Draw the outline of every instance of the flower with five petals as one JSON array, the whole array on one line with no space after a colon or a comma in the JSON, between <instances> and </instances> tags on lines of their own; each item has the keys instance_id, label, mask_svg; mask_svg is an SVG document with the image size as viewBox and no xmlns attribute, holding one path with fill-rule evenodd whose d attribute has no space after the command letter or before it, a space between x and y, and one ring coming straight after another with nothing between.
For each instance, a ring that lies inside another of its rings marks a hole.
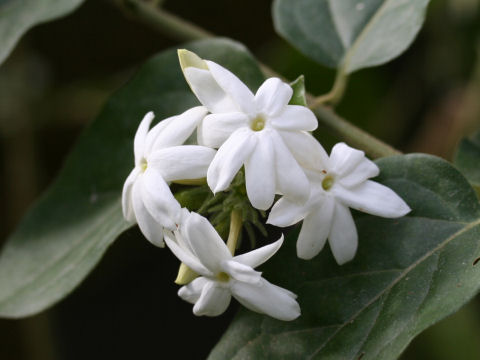
<instances>
[{"instance_id":1,"label":"flower with five petals","mask_svg":"<svg viewBox=\"0 0 480 360\"><path fill-rule=\"evenodd\" d=\"M241 255L233 256L224 242L207 219L195 213L183 209L183 217L179 229L173 233L165 231L165 241L167 245L178 258L200 276L181 288L178 293L180 297L189 302L194 304L193 311L195 315L217 316L223 313L229 305L232 296L249 309L256 312L263 313L275 318L288 321L297 318L300 314L300 308L296 300L296 295L285 289L272 284L263 278L259 272L253 269L263 263L276 253L283 241L283 236L276 242Z\"/></svg>"},{"instance_id":2,"label":"flower with five petals","mask_svg":"<svg viewBox=\"0 0 480 360\"><path fill-rule=\"evenodd\" d=\"M305 170L311 182L312 187L309 200L303 205L299 205L290 201L285 197L276 202L271 211L267 222L282 227L293 225L303 219L303 223L297 242L297 256L303 259L310 259L317 255L324 246L327 238L333 254L338 264L343 264L353 259L357 249L358 241L358 234L349 207L365 213L388 218L402 217L410 211L409 207L394 191L383 185L367 179L379 175L379 169L376 164L366 158L364 152L352 148L343 143L338 143L333 148L329 158L321 146L316 147L311 158L316 157L316 161L310 161Z\"/></svg>"},{"instance_id":3,"label":"flower with five petals","mask_svg":"<svg viewBox=\"0 0 480 360\"><path fill-rule=\"evenodd\" d=\"M180 205L171 192L168 183L175 180L183 180L205 178L208 167L215 154L215 150L206 147L193 145L182 145L195 129L208 111L203 107L195 107L180 115L171 117L160 122L149 131L150 125L154 117L153 112L147 113L138 127L134 140L134 154L135 166L125 181L122 196L122 206L124 217L127 221L137 222L142 232L149 241L158 246L163 247L163 228L172 230L176 228L181 211Z\"/></svg>"},{"instance_id":4,"label":"flower with five petals","mask_svg":"<svg viewBox=\"0 0 480 360\"><path fill-rule=\"evenodd\" d=\"M308 180L293 154L295 148L310 134L306 132L314 130L318 124L313 112L306 107L288 104L293 92L291 87L277 78L271 78L265 81L254 95L244 83L228 70L211 61L205 60L186 50L180 50L179 55L181 66L188 83L199 100L210 112L201 123L198 130L198 142L203 145L219 149L208 170L207 177L208 184L214 193L227 189L239 169L244 165L247 195L251 203L256 208L266 210L273 204L275 194L282 194L295 203L304 203L308 198L310 189Z\"/></svg>"}]
</instances>

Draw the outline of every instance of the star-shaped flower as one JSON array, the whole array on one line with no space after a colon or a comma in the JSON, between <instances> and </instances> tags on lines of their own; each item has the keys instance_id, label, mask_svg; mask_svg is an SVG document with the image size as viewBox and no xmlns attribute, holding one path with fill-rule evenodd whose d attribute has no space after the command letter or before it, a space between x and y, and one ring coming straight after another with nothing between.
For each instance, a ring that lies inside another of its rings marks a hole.
<instances>
[{"instance_id":1,"label":"star-shaped flower","mask_svg":"<svg viewBox=\"0 0 480 360\"><path fill-rule=\"evenodd\" d=\"M126 180L123 188L122 199L123 214L127 221L137 222L142 232L149 241L158 246L164 246L163 239L163 228L174 230L180 215L181 207L171 192L168 183L175 180L197 179L206 177L207 169L215 154L215 150L203 146L189 145L180 146L193 132L208 111L203 107L195 107L177 116L171 117L160 122L149 131L150 125L154 117L153 112L147 113L140 124L136 133L134 141L134 148L135 166Z\"/></svg>"},{"instance_id":2,"label":"star-shaped flower","mask_svg":"<svg viewBox=\"0 0 480 360\"><path fill-rule=\"evenodd\" d=\"M199 144L219 149L208 170L207 177L208 184L214 193L227 189L240 167L245 166L245 174L247 195L254 208L266 210L273 204L275 193L284 195L294 202L303 203L308 199L310 189L308 179L292 153L310 135L306 132L317 128L317 120L312 111L302 106L288 104L293 92L291 87L277 78L271 78L265 81L254 95L244 83L228 70L211 61L203 60L196 55L186 50L179 50L179 57L184 74L192 90L200 101L212 113L205 117L198 129Z\"/></svg>"},{"instance_id":3,"label":"star-shaped flower","mask_svg":"<svg viewBox=\"0 0 480 360\"><path fill-rule=\"evenodd\" d=\"M241 304L253 311L266 314L272 317L282 320L292 320L300 316L300 309L296 300L296 295L285 289L272 284L263 278L254 268L263 263L276 253L283 241L283 236L276 242L241 255L233 256L224 242L207 219L195 213L190 213L184 208L183 218L179 229L173 233L165 231L165 240L167 245L178 258L200 276L187 285L180 288L178 293L180 297L194 305L193 310L195 315L217 316L223 313L229 305L232 296L238 300Z\"/></svg>"},{"instance_id":4,"label":"star-shaped flower","mask_svg":"<svg viewBox=\"0 0 480 360\"><path fill-rule=\"evenodd\" d=\"M379 175L379 168L371 161L366 158L364 152L352 148L343 143L335 144L330 157L318 146L314 154L317 158L314 166L306 170L312 186L309 200L303 205L299 205L284 197L279 200L272 208L267 222L282 227L293 225L303 219L303 223L297 242L297 256L303 259L311 259L321 251L328 239L332 252L338 264L343 264L353 259L357 249L358 241L357 229L348 207L374 215L389 218L401 217L410 211L409 206L390 188L368 179ZM313 164L312 160L309 165Z\"/></svg>"}]
</instances>

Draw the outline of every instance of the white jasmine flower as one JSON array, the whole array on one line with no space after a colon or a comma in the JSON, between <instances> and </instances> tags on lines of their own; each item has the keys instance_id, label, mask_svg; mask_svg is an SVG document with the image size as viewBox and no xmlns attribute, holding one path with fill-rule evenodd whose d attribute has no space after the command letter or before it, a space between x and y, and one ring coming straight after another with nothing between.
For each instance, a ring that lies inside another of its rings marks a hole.
<instances>
[{"instance_id":1,"label":"white jasmine flower","mask_svg":"<svg viewBox=\"0 0 480 360\"><path fill-rule=\"evenodd\" d=\"M232 296L238 300L241 304L253 311L266 314L272 317L282 320L292 320L300 316L300 309L296 300L296 295L285 289L272 284L263 278L260 273L252 269L268 260L279 249L283 241L283 237L271 244L241 255L233 256L221 238L207 219L195 213L189 213L184 209L184 217L179 231L172 232L165 232L165 240L167 245L178 258L200 276L187 285L180 288L178 293L180 297L194 305L193 310L195 315L217 316L223 313L229 305Z\"/></svg>"},{"instance_id":2,"label":"white jasmine flower","mask_svg":"<svg viewBox=\"0 0 480 360\"><path fill-rule=\"evenodd\" d=\"M390 188L368 179L379 175L379 168L371 161L366 158L363 152L352 148L343 143L335 144L329 158L321 147L316 148L315 154L317 158L315 167L310 167L307 171L312 187L309 200L303 205L299 205L284 197L273 206L267 222L277 226L283 227L292 225L303 219L303 223L297 242L297 256L303 259L310 259L317 255L324 246L327 238L336 261L340 265L353 259L357 249L358 240L357 229L348 207L373 215L389 218L401 217L410 211L409 206L394 192Z\"/></svg>"},{"instance_id":3,"label":"white jasmine flower","mask_svg":"<svg viewBox=\"0 0 480 360\"><path fill-rule=\"evenodd\" d=\"M169 188L168 182L183 179L196 179L205 177L209 165L215 154L215 150L201 146L189 145L180 146L193 132L208 111L203 107L195 107L177 116L171 117L160 122L149 131L150 124L154 117L153 112L147 113L140 124L134 139L134 150L135 166L126 180L123 188L122 199L123 215L127 221L137 222L142 232L149 241L158 246L164 246L163 239L163 228L175 230L181 208Z\"/></svg>"},{"instance_id":4,"label":"white jasmine flower","mask_svg":"<svg viewBox=\"0 0 480 360\"><path fill-rule=\"evenodd\" d=\"M179 57L184 74L192 90L200 101L211 113L204 118L198 130L199 143L219 149L207 172L207 182L214 193L227 189L240 167L245 166L245 172L247 195L254 208L265 210L272 205L276 193L282 194L295 202L303 203L307 200L309 193L309 183L305 174L292 154L293 149L310 135L305 131L311 131L317 128L317 120L312 111L305 107L288 104L293 92L291 87L277 78L271 78L265 81L254 95L243 82L228 70L211 61L201 59L196 55L185 50L179 50Z\"/></svg>"}]
</instances>

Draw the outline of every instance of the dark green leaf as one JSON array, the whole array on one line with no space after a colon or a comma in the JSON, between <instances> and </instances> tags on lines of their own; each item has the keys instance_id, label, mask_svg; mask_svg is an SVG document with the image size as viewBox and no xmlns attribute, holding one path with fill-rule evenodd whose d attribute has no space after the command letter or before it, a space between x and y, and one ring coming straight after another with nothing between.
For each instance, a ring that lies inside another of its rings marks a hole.
<instances>
[{"instance_id":1,"label":"dark green leaf","mask_svg":"<svg viewBox=\"0 0 480 360\"><path fill-rule=\"evenodd\" d=\"M455 311L480 289L480 264L476 260L480 255L480 206L472 189L464 177L447 162L427 155L408 155L381 159L377 162L382 171L378 181L392 188L406 200L413 210L407 217L396 219L385 219L357 213L355 218L359 233L359 249L354 261L343 266L336 265L329 250L325 249L312 261L299 260L295 254L295 241L298 229L288 237L281 252L271 259L264 272L266 278L297 293L302 310L302 316L294 322L283 322L245 310L240 312L223 338L210 355L210 359L383 359L396 359L414 336L437 321Z\"/></svg>"},{"instance_id":2,"label":"dark green leaf","mask_svg":"<svg viewBox=\"0 0 480 360\"><path fill-rule=\"evenodd\" d=\"M69 13L79 6L85 0L1 0L0 5L0 64L4 61L20 38L26 31L37 24L45 22L60 17Z\"/></svg>"},{"instance_id":3,"label":"dark green leaf","mask_svg":"<svg viewBox=\"0 0 480 360\"><path fill-rule=\"evenodd\" d=\"M8 241L0 257L0 315L6 317L21 317L39 312L62 298L72 291L97 263L107 248L119 234L129 226L122 220L120 201L123 182L133 166L133 138L139 123L145 113L153 109L159 120L179 113L198 104L185 82L178 63L176 49L172 49L148 61L140 70L133 80L110 99L99 116L82 136L56 182L28 214ZM205 58L213 60L232 70L255 91L264 79L253 59L243 46L228 40L217 39L195 43L187 47Z\"/></svg>"},{"instance_id":4,"label":"dark green leaf","mask_svg":"<svg viewBox=\"0 0 480 360\"><path fill-rule=\"evenodd\" d=\"M300 75L298 78L291 83L290 84L293 90L293 94L291 99L289 103L291 105L296 105L307 106L306 96L305 95L305 80L303 75Z\"/></svg>"},{"instance_id":5,"label":"dark green leaf","mask_svg":"<svg viewBox=\"0 0 480 360\"><path fill-rule=\"evenodd\" d=\"M455 157L454 162L458 169L466 176L469 181L475 188L480 190L480 132L476 132L472 137L463 139L460 144Z\"/></svg>"},{"instance_id":6,"label":"dark green leaf","mask_svg":"<svg viewBox=\"0 0 480 360\"><path fill-rule=\"evenodd\" d=\"M423 24L425 13L429 0L294 0L275 0L273 7L273 17L277 32L305 54L321 64L335 68L341 68L347 74L359 69L385 63L401 54L411 43Z\"/></svg>"}]
</instances>

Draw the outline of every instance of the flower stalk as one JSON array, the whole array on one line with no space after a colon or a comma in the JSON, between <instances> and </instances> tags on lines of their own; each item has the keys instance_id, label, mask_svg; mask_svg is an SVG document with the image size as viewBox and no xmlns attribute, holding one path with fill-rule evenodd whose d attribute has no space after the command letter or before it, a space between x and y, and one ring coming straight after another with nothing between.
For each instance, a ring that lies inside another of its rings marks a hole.
<instances>
[{"instance_id":1,"label":"flower stalk","mask_svg":"<svg viewBox=\"0 0 480 360\"><path fill-rule=\"evenodd\" d=\"M239 236L242 228L242 215L240 211L238 210L234 210L231 212L230 221L230 226L229 233L227 241L227 246L233 256L235 253Z\"/></svg>"}]
</instances>

